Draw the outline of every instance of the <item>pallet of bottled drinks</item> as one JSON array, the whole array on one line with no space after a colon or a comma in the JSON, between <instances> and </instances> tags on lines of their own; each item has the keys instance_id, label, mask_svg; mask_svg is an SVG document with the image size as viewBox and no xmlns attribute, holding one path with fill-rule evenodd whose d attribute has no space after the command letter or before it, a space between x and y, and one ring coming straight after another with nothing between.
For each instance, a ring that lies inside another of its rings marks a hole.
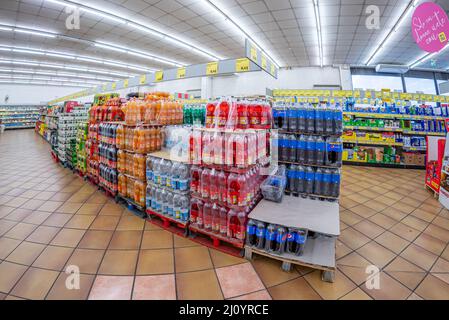
<instances>
[{"instance_id":1,"label":"pallet of bottled drinks","mask_svg":"<svg viewBox=\"0 0 449 320\"><path fill-rule=\"evenodd\" d=\"M339 206L338 202L319 201L300 197L284 196L281 203L270 202L264 199L255 207L249 215L249 221L247 231L247 239L245 247L245 257L250 260L254 253L282 261L282 270L289 271L292 264L304 266L315 269L322 270L322 281L333 282L336 268L336 240L340 233L339 222Z\"/></svg>"}]
</instances>

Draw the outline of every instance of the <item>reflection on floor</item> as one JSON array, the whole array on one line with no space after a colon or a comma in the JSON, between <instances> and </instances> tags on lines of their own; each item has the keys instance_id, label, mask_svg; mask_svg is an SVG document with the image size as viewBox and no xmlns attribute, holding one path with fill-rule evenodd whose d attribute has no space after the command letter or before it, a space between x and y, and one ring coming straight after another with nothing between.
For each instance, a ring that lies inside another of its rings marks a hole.
<instances>
[{"instance_id":1,"label":"reflection on floor","mask_svg":"<svg viewBox=\"0 0 449 320\"><path fill-rule=\"evenodd\" d=\"M116 204L93 186L52 161L49 152L49 145L32 130L6 132L0 136L0 299L238 299L449 299L449 211L443 208L423 187L424 171L344 166L341 205L341 234L337 247L338 269L335 284L321 282L319 271L298 267L289 273L281 271L279 262L259 257L250 262L198 245L190 240L173 235L135 216L125 208ZM67 290L65 268L69 265L78 265L81 275L79 290ZM365 282L367 277L366 266L374 264L381 269L379 289L367 289Z\"/></svg>"}]
</instances>

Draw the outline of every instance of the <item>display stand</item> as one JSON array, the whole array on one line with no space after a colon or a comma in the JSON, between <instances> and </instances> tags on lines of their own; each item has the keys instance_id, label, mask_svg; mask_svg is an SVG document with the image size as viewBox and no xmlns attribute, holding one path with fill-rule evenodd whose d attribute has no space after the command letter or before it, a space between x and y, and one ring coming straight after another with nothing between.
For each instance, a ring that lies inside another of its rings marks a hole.
<instances>
[{"instance_id":1,"label":"display stand","mask_svg":"<svg viewBox=\"0 0 449 320\"><path fill-rule=\"evenodd\" d=\"M449 183L448 185L449 179L449 143L445 143L444 153L442 157L441 176L440 181L439 198L439 202L447 209L449 209ZM449 129L449 120L448 118L445 122L446 128ZM446 139L449 139L449 132L446 137Z\"/></svg>"},{"instance_id":2,"label":"display stand","mask_svg":"<svg viewBox=\"0 0 449 320\"><path fill-rule=\"evenodd\" d=\"M251 260L253 252L255 253L273 258L282 261L282 269L288 272L291 268L291 264L295 264L321 270L323 271L322 278L324 281L333 282L336 265L335 255L336 241L340 233L339 226L339 204L335 202L319 201L297 197L286 196L281 203L270 202L264 199L257 205L249 215L249 218L266 223L278 224L296 228L308 229L310 231L317 233L317 237L308 239L305 246L303 255L299 256L287 253L277 254L246 245L245 248L245 257Z\"/></svg>"},{"instance_id":3,"label":"display stand","mask_svg":"<svg viewBox=\"0 0 449 320\"><path fill-rule=\"evenodd\" d=\"M431 137L426 137L427 150L426 153L426 174L425 185L428 190L432 191L435 198L439 196L441 176L443 157L445 146L445 138Z\"/></svg>"}]
</instances>

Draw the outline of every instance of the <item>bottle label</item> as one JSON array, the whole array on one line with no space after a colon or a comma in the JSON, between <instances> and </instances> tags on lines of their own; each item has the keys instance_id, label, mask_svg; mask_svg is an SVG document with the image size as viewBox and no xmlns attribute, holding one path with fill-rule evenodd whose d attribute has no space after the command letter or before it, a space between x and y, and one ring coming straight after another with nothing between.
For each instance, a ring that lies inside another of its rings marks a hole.
<instances>
[{"instance_id":1,"label":"bottle label","mask_svg":"<svg viewBox=\"0 0 449 320\"><path fill-rule=\"evenodd\" d=\"M241 125L247 125L248 123L248 118L246 117L239 117L238 123Z\"/></svg>"},{"instance_id":2,"label":"bottle label","mask_svg":"<svg viewBox=\"0 0 449 320\"><path fill-rule=\"evenodd\" d=\"M178 186L179 190L184 191L188 189L188 180L179 180L178 182Z\"/></svg>"},{"instance_id":3,"label":"bottle label","mask_svg":"<svg viewBox=\"0 0 449 320\"><path fill-rule=\"evenodd\" d=\"M306 237L305 236L298 233L296 235L296 242L299 244L304 244L306 239Z\"/></svg>"},{"instance_id":4,"label":"bottle label","mask_svg":"<svg viewBox=\"0 0 449 320\"><path fill-rule=\"evenodd\" d=\"M328 143L327 146L327 151L330 152L337 152L341 153L342 151L343 145L338 143Z\"/></svg>"},{"instance_id":5,"label":"bottle label","mask_svg":"<svg viewBox=\"0 0 449 320\"><path fill-rule=\"evenodd\" d=\"M332 183L338 183L336 184L340 183L340 178L341 180L340 174L332 174L332 180L331 178Z\"/></svg>"},{"instance_id":6,"label":"bottle label","mask_svg":"<svg viewBox=\"0 0 449 320\"><path fill-rule=\"evenodd\" d=\"M252 235L256 234L256 226L252 225L248 225L247 228L247 233L248 235Z\"/></svg>"},{"instance_id":7,"label":"bottle label","mask_svg":"<svg viewBox=\"0 0 449 320\"><path fill-rule=\"evenodd\" d=\"M287 233L287 242L291 242L295 241L295 233Z\"/></svg>"},{"instance_id":8,"label":"bottle label","mask_svg":"<svg viewBox=\"0 0 449 320\"><path fill-rule=\"evenodd\" d=\"M257 125L260 124L259 118L257 117L251 117L250 119L250 123L253 125Z\"/></svg>"},{"instance_id":9,"label":"bottle label","mask_svg":"<svg viewBox=\"0 0 449 320\"><path fill-rule=\"evenodd\" d=\"M287 239L287 234L285 233L277 233L276 240L276 242L281 243L285 243Z\"/></svg>"},{"instance_id":10,"label":"bottle label","mask_svg":"<svg viewBox=\"0 0 449 320\"><path fill-rule=\"evenodd\" d=\"M265 229L263 228L257 228L256 231L256 236L259 238L264 237L265 231Z\"/></svg>"},{"instance_id":11,"label":"bottle label","mask_svg":"<svg viewBox=\"0 0 449 320\"><path fill-rule=\"evenodd\" d=\"M330 183L332 179L332 175L330 174L324 173L322 177L322 181L326 183Z\"/></svg>"},{"instance_id":12,"label":"bottle label","mask_svg":"<svg viewBox=\"0 0 449 320\"><path fill-rule=\"evenodd\" d=\"M189 212L188 209L183 208L182 210L181 208L181 219L187 221L189 216Z\"/></svg>"},{"instance_id":13,"label":"bottle label","mask_svg":"<svg viewBox=\"0 0 449 320\"><path fill-rule=\"evenodd\" d=\"M271 232L267 230L266 233L265 238L268 240L274 241L276 238L276 234L275 232Z\"/></svg>"},{"instance_id":14,"label":"bottle label","mask_svg":"<svg viewBox=\"0 0 449 320\"><path fill-rule=\"evenodd\" d=\"M181 215L181 210L179 209L175 209L175 215L176 219L180 219Z\"/></svg>"}]
</instances>

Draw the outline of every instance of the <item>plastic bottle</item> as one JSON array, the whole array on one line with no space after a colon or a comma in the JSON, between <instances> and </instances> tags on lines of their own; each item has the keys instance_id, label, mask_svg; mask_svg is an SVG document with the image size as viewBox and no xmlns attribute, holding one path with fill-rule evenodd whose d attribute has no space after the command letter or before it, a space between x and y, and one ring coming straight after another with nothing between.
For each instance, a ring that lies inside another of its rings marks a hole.
<instances>
[{"instance_id":1,"label":"plastic bottle","mask_svg":"<svg viewBox=\"0 0 449 320\"><path fill-rule=\"evenodd\" d=\"M217 178L218 180L218 200L223 203L227 202L228 197L227 192L227 175L224 171L220 171L218 174Z\"/></svg>"},{"instance_id":2,"label":"plastic bottle","mask_svg":"<svg viewBox=\"0 0 449 320\"><path fill-rule=\"evenodd\" d=\"M146 190L146 208L151 208L151 203L153 195L152 194L152 187L151 185L147 185ZM119 174L119 194L121 194L122 187L121 184L121 179Z\"/></svg>"},{"instance_id":3,"label":"plastic bottle","mask_svg":"<svg viewBox=\"0 0 449 320\"><path fill-rule=\"evenodd\" d=\"M329 135L334 133L334 126L333 121L334 117L334 113L333 109L330 104L327 104L326 108L325 109L325 122L324 120L325 126L325 133Z\"/></svg>"},{"instance_id":4,"label":"plastic bottle","mask_svg":"<svg viewBox=\"0 0 449 320\"><path fill-rule=\"evenodd\" d=\"M296 229L292 228L288 228L287 238L286 245L286 252L291 254L295 254L296 252Z\"/></svg>"},{"instance_id":5,"label":"plastic bottle","mask_svg":"<svg viewBox=\"0 0 449 320\"><path fill-rule=\"evenodd\" d=\"M202 174L202 171L200 167L196 166L192 166L191 169L191 185L190 183L191 191L194 193L200 193L201 191L201 186L200 182Z\"/></svg>"},{"instance_id":6,"label":"plastic bottle","mask_svg":"<svg viewBox=\"0 0 449 320\"><path fill-rule=\"evenodd\" d=\"M343 147L341 138L329 137L326 142L326 165L340 167L342 163L342 151Z\"/></svg>"},{"instance_id":7,"label":"plastic bottle","mask_svg":"<svg viewBox=\"0 0 449 320\"><path fill-rule=\"evenodd\" d=\"M315 115L315 129L316 133L323 134L325 131L325 123L324 125L325 117L325 108L323 104L321 104L317 107Z\"/></svg>"},{"instance_id":8,"label":"plastic bottle","mask_svg":"<svg viewBox=\"0 0 449 320\"><path fill-rule=\"evenodd\" d=\"M298 108L297 113L297 127L299 132L306 132L306 109L303 103L301 103Z\"/></svg>"},{"instance_id":9,"label":"plastic bottle","mask_svg":"<svg viewBox=\"0 0 449 320\"><path fill-rule=\"evenodd\" d=\"M334 126L333 124L334 129L334 133L337 134L341 135L341 134L343 131L343 115L341 107L339 103L337 103L335 109L334 108L333 118Z\"/></svg>"},{"instance_id":10,"label":"plastic bottle","mask_svg":"<svg viewBox=\"0 0 449 320\"><path fill-rule=\"evenodd\" d=\"M301 135L298 140L297 142L296 149L296 158L299 163L306 163L307 159L306 157L307 141L305 136L303 135Z\"/></svg>"},{"instance_id":11,"label":"plastic bottle","mask_svg":"<svg viewBox=\"0 0 449 320\"><path fill-rule=\"evenodd\" d=\"M294 165L292 165L288 167L287 172L287 182L286 189L292 192L294 192L295 184L295 180L296 166Z\"/></svg>"},{"instance_id":12,"label":"plastic bottle","mask_svg":"<svg viewBox=\"0 0 449 320\"><path fill-rule=\"evenodd\" d=\"M239 223L237 215L237 212L232 209L228 212L227 219L227 237L230 238L236 238L236 234L238 225Z\"/></svg>"},{"instance_id":13,"label":"plastic bottle","mask_svg":"<svg viewBox=\"0 0 449 320\"><path fill-rule=\"evenodd\" d=\"M316 139L315 147L316 153L315 151L316 158L315 158L317 166L318 165L323 165L325 161L326 147L326 143L324 139L320 136L319 135Z\"/></svg>"},{"instance_id":14,"label":"plastic bottle","mask_svg":"<svg viewBox=\"0 0 449 320\"><path fill-rule=\"evenodd\" d=\"M157 190L156 186L152 186L151 189L152 198L151 201L151 209L155 211L157 211Z\"/></svg>"},{"instance_id":15,"label":"plastic bottle","mask_svg":"<svg viewBox=\"0 0 449 320\"><path fill-rule=\"evenodd\" d=\"M330 196L331 194L332 173L333 172L329 169L326 169L323 171L322 182L322 195L325 196Z\"/></svg>"},{"instance_id":16,"label":"plastic bottle","mask_svg":"<svg viewBox=\"0 0 449 320\"><path fill-rule=\"evenodd\" d=\"M323 170L320 168L318 168L315 173L314 190L313 194L314 193L316 195L323 195Z\"/></svg>"},{"instance_id":17,"label":"plastic bottle","mask_svg":"<svg viewBox=\"0 0 449 320\"><path fill-rule=\"evenodd\" d=\"M338 198L340 194L340 185L341 175L339 170L337 169L332 172L330 194L330 196Z\"/></svg>"},{"instance_id":18,"label":"plastic bottle","mask_svg":"<svg viewBox=\"0 0 449 320\"><path fill-rule=\"evenodd\" d=\"M243 241L245 239L246 233L246 224L247 216L245 211L242 210L237 213L237 220L238 222L236 228L235 238L236 238Z\"/></svg>"},{"instance_id":19,"label":"plastic bottle","mask_svg":"<svg viewBox=\"0 0 449 320\"><path fill-rule=\"evenodd\" d=\"M250 246L255 246L256 244L257 238L256 234L257 226L256 222L254 220L250 219L247 224L247 229L246 233L247 235L246 240L246 244Z\"/></svg>"},{"instance_id":20,"label":"plastic bottle","mask_svg":"<svg viewBox=\"0 0 449 320\"><path fill-rule=\"evenodd\" d=\"M162 189L161 193L162 205L162 209L161 213L165 215L169 214L168 213L168 206L167 191L164 189Z\"/></svg>"},{"instance_id":21,"label":"plastic bottle","mask_svg":"<svg viewBox=\"0 0 449 320\"><path fill-rule=\"evenodd\" d=\"M266 229L265 238L265 250L269 252L274 252L276 249L276 226L272 224L269 224Z\"/></svg>"},{"instance_id":22,"label":"plastic bottle","mask_svg":"<svg viewBox=\"0 0 449 320\"><path fill-rule=\"evenodd\" d=\"M237 110L238 122L237 127L240 129L247 129L249 125L249 121L247 103L244 101L238 101L237 104Z\"/></svg>"},{"instance_id":23,"label":"plastic bottle","mask_svg":"<svg viewBox=\"0 0 449 320\"><path fill-rule=\"evenodd\" d=\"M266 228L264 223L262 222L258 222L256 228L256 242L255 246L259 249L263 249L265 245L265 240Z\"/></svg>"},{"instance_id":24,"label":"plastic bottle","mask_svg":"<svg viewBox=\"0 0 449 320\"><path fill-rule=\"evenodd\" d=\"M209 197L209 190L210 178L210 174L211 170L207 168L205 168L202 170L201 179L201 183L200 181L201 187L201 196L206 199L210 198Z\"/></svg>"},{"instance_id":25,"label":"plastic bottle","mask_svg":"<svg viewBox=\"0 0 449 320\"><path fill-rule=\"evenodd\" d=\"M189 214L190 202L188 197L184 195L185 196L181 196L180 203L181 207L180 212L181 212L180 219L185 222L188 221L189 221Z\"/></svg>"},{"instance_id":26,"label":"plastic bottle","mask_svg":"<svg viewBox=\"0 0 449 320\"><path fill-rule=\"evenodd\" d=\"M298 230L296 234L296 249L295 253L297 256L301 256L303 254L306 240L307 238L307 230Z\"/></svg>"},{"instance_id":27,"label":"plastic bottle","mask_svg":"<svg viewBox=\"0 0 449 320\"><path fill-rule=\"evenodd\" d=\"M215 233L219 233L220 231L220 208L215 202L212 206L211 212L212 218L212 231Z\"/></svg>"},{"instance_id":28,"label":"plastic bottle","mask_svg":"<svg viewBox=\"0 0 449 320\"><path fill-rule=\"evenodd\" d=\"M228 210L224 207L220 207L219 211L219 215L220 219L219 218L220 228L220 234L225 236L227 233L227 228L228 214Z\"/></svg>"},{"instance_id":29,"label":"plastic bottle","mask_svg":"<svg viewBox=\"0 0 449 320\"><path fill-rule=\"evenodd\" d=\"M276 239L275 252L279 254L280 254L284 253L287 239L287 229L281 226L279 227L278 228L276 234Z\"/></svg>"},{"instance_id":30,"label":"plastic bottle","mask_svg":"<svg viewBox=\"0 0 449 320\"><path fill-rule=\"evenodd\" d=\"M306 132L313 133L315 132L315 107L314 109L313 105L308 105L306 108Z\"/></svg>"},{"instance_id":31,"label":"plastic bottle","mask_svg":"<svg viewBox=\"0 0 449 320\"><path fill-rule=\"evenodd\" d=\"M180 164L177 162L173 162L169 173L168 173L166 181L166 186L174 190L178 189L179 175L178 169Z\"/></svg>"},{"instance_id":32,"label":"plastic bottle","mask_svg":"<svg viewBox=\"0 0 449 320\"><path fill-rule=\"evenodd\" d=\"M212 228L212 211L211 213L212 206L210 202L205 202L203 206L203 216L202 214L203 220L203 229L206 230L211 230Z\"/></svg>"},{"instance_id":33,"label":"plastic bottle","mask_svg":"<svg viewBox=\"0 0 449 320\"><path fill-rule=\"evenodd\" d=\"M219 200L218 199L219 188L218 181L218 172L214 169L213 168L210 172L209 179L209 198L213 201Z\"/></svg>"},{"instance_id":34,"label":"plastic bottle","mask_svg":"<svg viewBox=\"0 0 449 320\"><path fill-rule=\"evenodd\" d=\"M289 142L288 135L281 134L280 136L279 134L279 157L281 161L288 161L289 157L289 152L288 148L289 146Z\"/></svg>"},{"instance_id":35,"label":"plastic bottle","mask_svg":"<svg viewBox=\"0 0 449 320\"><path fill-rule=\"evenodd\" d=\"M174 216L174 193L169 191L168 191L166 196L167 214L167 215L172 216Z\"/></svg>"},{"instance_id":36,"label":"plastic bottle","mask_svg":"<svg viewBox=\"0 0 449 320\"><path fill-rule=\"evenodd\" d=\"M203 218L202 220L203 205L202 201L199 199L193 198L191 202L190 219L191 224L197 224L201 229L203 226Z\"/></svg>"},{"instance_id":37,"label":"plastic bottle","mask_svg":"<svg viewBox=\"0 0 449 320\"><path fill-rule=\"evenodd\" d=\"M296 162L297 146L297 140L295 136L296 135L289 135L288 144L288 161L292 162Z\"/></svg>"},{"instance_id":38,"label":"plastic bottle","mask_svg":"<svg viewBox=\"0 0 449 320\"><path fill-rule=\"evenodd\" d=\"M296 105L292 105L288 108L287 112L288 124L288 130L291 132L296 132L298 129L298 109Z\"/></svg>"},{"instance_id":39,"label":"plastic bottle","mask_svg":"<svg viewBox=\"0 0 449 320\"><path fill-rule=\"evenodd\" d=\"M305 170L305 176L304 189L304 193L309 194L313 194L314 188L315 173L312 167L307 167Z\"/></svg>"},{"instance_id":40,"label":"plastic bottle","mask_svg":"<svg viewBox=\"0 0 449 320\"><path fill-rule=\"evenodd\" d=\"M306 145L306 163L309 164L316 164L316 137L314 136L310 136L307 138Z\"/></svg>"},{"instance_id":41,"label":"plastic bottle","mask_svg":"<svg viewBox=\"0 0 449 320\"><path fill-rule=\"evenodd\" d=\"M189 166L181 162L178 166L177 175L177 179L178 179L176 184L178 189L182 191L185 191L189 189L189 181L190 173Z\"/></svg>"},{"instance_id":42,"label":"plastic bottle","mask_svg":"<svg viewBox=\"0 0 449 320\"><path fill-rule=\"evenodd\" d=\"M177 194L175 194L173 198L174 217L174 218L179 219L181 219L181 205L182 207L181 199L181 195Z\"/></svg>"}]
</instances>

